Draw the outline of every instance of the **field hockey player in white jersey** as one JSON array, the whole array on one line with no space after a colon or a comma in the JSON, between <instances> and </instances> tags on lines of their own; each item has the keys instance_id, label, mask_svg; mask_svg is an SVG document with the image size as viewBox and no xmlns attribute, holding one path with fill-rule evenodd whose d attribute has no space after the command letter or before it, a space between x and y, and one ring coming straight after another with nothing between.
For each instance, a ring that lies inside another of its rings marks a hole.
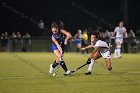
<instances>
[{"instance_id":1,"label":"field hockey player in white jersey","mask_svg":"<svg viewBox=\"0 0 140 93\"><path fill-rule=\"evenodd\" d=\"M123 21L120 21L119 24L119 26L115 28L113 35L114 36L115 34L115 45L116 43L114 54L114 58L122 58L121 57L121 47L123 42L123 38L127 38L127 34L126 29L123 25L124 25ZM119 57L117 57L117 56L118 56Z\"/></svg>"},{"instance_id":2,"label":"field hockey player in white jersey","mask_svg":"<svg viewBox=\"0 0 140 93\"><path fill-rule=\"evenodd\" d=\"M96 60L102 57L105 59L107 69L111 71L112 69L111 59L109 47L107 43L105 41L99 40L99 34L97 33L95 33L91 35L91 45L88 46L80 49L83 51L89 48L94 48L94 49L90 55L90 56L87 61L87 64L89 64L88 69L85 74L86 75L90 75L93 67L94 65L95 60Z\"/></svg>"}]
</instances>

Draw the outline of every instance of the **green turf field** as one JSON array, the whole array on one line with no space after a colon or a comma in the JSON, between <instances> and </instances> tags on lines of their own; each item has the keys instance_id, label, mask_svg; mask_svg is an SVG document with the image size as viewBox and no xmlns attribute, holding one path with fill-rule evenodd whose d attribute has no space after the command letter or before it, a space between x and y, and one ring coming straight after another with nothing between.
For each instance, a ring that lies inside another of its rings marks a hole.
<instances>
[{"instance_id":1,"label":"green turf field","mask_svg":"<svg viewBox=\"0 0 140 93\"><path fill-rule=\"evenodd\" d=\"M102 58L96 61L92 75L88 76L83 75L87 69L87 66L74 73L70 76L63 76L64 72L61 67L58 75L54 77L52 76L48 73L50 64L53 63L55 56L51 53L43 53L39 52L41 53L0 53L0 93L139 93L140 91L140 54L122 54L122 58L120 59L112 59L113 70L111 72L106 70L104 61ZM69 69L74 70L81 65L82 65L86 62L88 55L80 55L82 54L77 55L76 53L66 53L64 57L65 60Z\"/></svg>"}]
</instances>

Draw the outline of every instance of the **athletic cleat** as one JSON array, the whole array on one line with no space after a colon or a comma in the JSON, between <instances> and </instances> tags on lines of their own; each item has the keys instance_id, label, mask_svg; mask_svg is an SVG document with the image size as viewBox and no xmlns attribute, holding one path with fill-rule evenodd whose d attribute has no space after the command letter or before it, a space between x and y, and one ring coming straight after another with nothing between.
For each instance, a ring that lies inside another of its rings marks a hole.
<instances>
[{"instance_id":1,"label":"athletic cleat","mask_svg":"<svg viewBox=\"0 0 140 93\"><path fill-rule=\"evenodd\" d=\"M87 75L91 75L91 73L92 72L88 71L84 74Z\"/></svg>"},{"instance_id":2,"label":"athletic cleat","mask_svg":"<svg viewBox=\"0 0 140 93\"><path fill-rule=\"evenodd\" d=\"M53 74L54 67L53 69L52 65L54 64L51 64L50 67L49 73L52 74Z\"/></svg>"},{"instance_id":3,"label":"athletic cleat","mask_svg":"<svg viewBox=\"0 0 140 93\"><path fill-rule=\"evenodd\" d=\"M68 76L71 74L71 70L67 70L66 74L63 75Z\"/></svg>"},{"instance_id":4,"label":"athletic cleat","mask_svg":"<svg viewBox=\"0 0 140 93\"><path fill-rule=\"evenodd\" d=\"M69 70L67 70L66 74L70 75L71 73L71 71Z\"/></svg>"},{"instance_id":5,"label":"athletic cleat","mask_svg":"<svg viewBox=\"0 0 140 93\"><path fill-rule=\"evenodd\" d=\"M120 55L118 58L122 58Z\"/></svg>"}]
</instances>

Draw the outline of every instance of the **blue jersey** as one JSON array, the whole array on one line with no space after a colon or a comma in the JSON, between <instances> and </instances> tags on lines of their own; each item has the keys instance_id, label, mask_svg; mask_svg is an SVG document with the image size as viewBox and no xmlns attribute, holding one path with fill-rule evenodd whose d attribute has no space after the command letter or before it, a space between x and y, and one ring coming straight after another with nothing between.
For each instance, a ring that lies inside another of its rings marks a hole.
<instances>
[{"instance_id":1,"label":"blue jersey","mask_svg":"<svg viewBox=\"0 0 140 93\"><path fill-rule=\"evenodd\" d=\"M61 36L58 37L54 34L51 35L54 37L61 47L63 52L64 52L64 46L65 48L64 42L65 38L64 34L60 32L59 35ZM58 49L56 45L53 43L52 46L52 51L57 50Z\"/></svg>"},{"instance_id":2,"label":"blue jersey","mask_svg":"<svg viewBox=\"0 0 140 93\"><path fill-rule=\"evenodd\" d=\"M83 37L83 35L82 34L78 34L78 39L82 41Z\"/></svg>"},{"instance_id":3,"label":"blue jersey","mask_svg":"<svg viewBox=\"0 0 140 93\"><path fill-rule=\"evenodd\" d=\"M77 45L80 45L78 44L82 45L83 34L82 36L82 34L78 34L77 38L74 43Z\"/></svg>"}]
</instances>

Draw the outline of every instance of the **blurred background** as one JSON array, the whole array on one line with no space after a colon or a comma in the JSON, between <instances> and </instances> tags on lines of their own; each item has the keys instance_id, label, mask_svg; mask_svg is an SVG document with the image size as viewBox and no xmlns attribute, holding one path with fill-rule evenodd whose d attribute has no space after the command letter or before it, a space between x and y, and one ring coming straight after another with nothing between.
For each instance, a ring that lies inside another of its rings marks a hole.
<instances>
[{"instance_id":1,"label":"blurred background","mask_svg":"<svg viewBox=\"0 0 140 93\"><path fill-rule=\"evenodd\" d=\"M90 34L98 30L103 33L105 38L109 39L109 43L112 50L114 49L114 40L110 37L112 36L107 36L105 37L105 32L109 31L109 33L113 32L119 21L122 20L124 21L124 26L126 27L128 34L132 29L133 33L134 31L135 37L132 38L135 44L132 47L132 45L129 37L124 43L123 52L126 53L135 53L140 51L139 41L140 35L140 13L138 13L139 9L140 9L139 2L138 0L84 0L1 0L0 3L0 33L1 37L0 42L0 51L11 51L15 52L20 51L51 51L51 35L50 26L52 22L52 21L56 21L59 25L63 25L65 29L71 33L73 37L78 32L76 31L80 29L83 33L86 29L88 37L90 37ZM76 51L76 47L73 42L74 41L70 41L70 45L68 47L67 51L70 52L74 52ZM90 43L90 41L88 38L88 43ZM135 51L130 51L133 49Z\"/></svg>"}]
</instances>

